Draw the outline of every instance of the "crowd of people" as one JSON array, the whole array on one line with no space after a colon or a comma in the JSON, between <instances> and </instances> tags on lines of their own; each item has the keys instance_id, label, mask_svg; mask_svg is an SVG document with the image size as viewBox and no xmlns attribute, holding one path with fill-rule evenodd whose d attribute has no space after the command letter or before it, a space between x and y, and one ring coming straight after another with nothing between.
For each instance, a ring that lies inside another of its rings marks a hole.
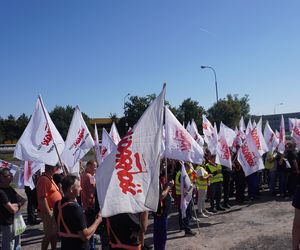
<instances>
[{"instance_id":1,"label":"crowd of people","mask_svg":"<svg viewBox=\"0 0 300 250\"><path fill-rule=\"evenodd\" d=\"M270 196L291 197L296 193L293 204L296 210L293 232L293 246L299 246L300 219L299 192L296 188L299 182L300 151L297 153L294 143L287 143L285 153L281 154L276 151L267 153L263 156L265 169L254 173L246 177L242 167L238 162L236 154L232 152L232 169L216 164L214 155L206 150L204 162L200 165L168 159L161 159L159 189L159 200L157 210L150 215L154 218L153 231L153 241L154 249L165 249L168 229L168 216L171 206L175 205L178 210L178 229L183 230L186 237L197 235L191 228L191 221L212 216L216 213L227 210L234 204L254 201L259 198L261 190L267 190ZM51 249L56 249L58 238L61 242L61 249L96 249L95 233L100 235L102 249L152 249L144 241L144 235L147 230L149 213L145 212L137 214L119 214L106 218L102 218L97 197L95 175L98 163L93 160L89 160L78 176L57 174L59 166L45 166L45 172L36 178L36 189L32 190L25 187L27 198L27 223L33 225L42 222L44 235L42 242L42 250L47 250L50 243ZM2 245L2 249L20 249L20 235L14 235L14 216L24 204L25 200L10 185L13 179L9 169L2 168L0 172L0 224L2 235ZM181 188L181 169L183 163L192 185ZM187 206L186 211L182 211L181 198L190 192L193 197Z\"/></svg>"}]
</instances>

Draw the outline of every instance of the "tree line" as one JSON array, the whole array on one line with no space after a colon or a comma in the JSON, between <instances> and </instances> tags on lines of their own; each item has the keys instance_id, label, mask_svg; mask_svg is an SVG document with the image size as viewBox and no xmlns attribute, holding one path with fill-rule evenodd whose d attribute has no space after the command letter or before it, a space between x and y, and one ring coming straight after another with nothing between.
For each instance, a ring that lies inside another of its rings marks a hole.
<instances>
[{"instance_id":1,"label":"tree line","mask_svg":"<svg viewBox=\"0 0 300 250\"><path fill-rule=\"evenodd\" d=\"M222 122L232 128L238 125L241 116L243 116L246 122L250 116L249 96L247 95L241 96L228 94L225 98L221 99L206 110L199 103L199 102L190 98L185 99L178 107L171 106L167 100L165 103L180 122L186 125L190 121L194 119L201 134L202 132L202 115L206 115L212 123L216 122L218 126ZM130 96L124 107L124 117L119 117L115 114L110 113L110 118L115 122L121 136L127 132L128 128L133 126L138 120L149 105L156 98L156 94L151 94L144 97L136 96ZM29 121L30 117L23 113L17 118L10 114L6 119L0 117L0 143L9 142L16 142L22 134ZM75 107L69 106L64 107L62 106L57 106L49 113L52 120L64 139L66 138L73 114ZM93 134L93 128L90 123L90 119L87 114L82 113L87 125ZM98 134L101 138L101 133Z\"/></svg>"}]
</instances>

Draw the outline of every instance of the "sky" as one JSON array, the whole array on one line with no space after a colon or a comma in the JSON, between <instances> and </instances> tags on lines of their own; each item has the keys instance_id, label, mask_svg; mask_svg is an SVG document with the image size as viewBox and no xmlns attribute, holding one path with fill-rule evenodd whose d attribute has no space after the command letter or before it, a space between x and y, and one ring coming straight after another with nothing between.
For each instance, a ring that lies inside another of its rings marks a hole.
<instances>
[{"instance_id":1,"label":"sky","mask_svg":"<svg viewBox=\"0 0 300 250\"><path fill-rule=\"evenodd\" d=\"M109 117L110 113L116 113L119 117L123 115L124 98L127 94L141 96L154 93L159 94L165 81L167 85L166 98L172 106L178 107L184 99L191 98L207 109L216 102L214 75L210 69L200 69L201 65L211 66L216 70L219 98L225 98L227 94L249 95L250 113L256 115L296 112L300 111L299 97L300 89L300 31L300 1L296 0L284 1L280 0L214 0L210 1L198 0L90 0L86 1L78 0L0 0L0 91L1 95L0 116L4 118L11 114L17 117L23 113L30 115L33 111L38 95L42 95L45 106L50 111L56 106L76 105L91 118L100 117Z\"/></svg>"}]
</instances>

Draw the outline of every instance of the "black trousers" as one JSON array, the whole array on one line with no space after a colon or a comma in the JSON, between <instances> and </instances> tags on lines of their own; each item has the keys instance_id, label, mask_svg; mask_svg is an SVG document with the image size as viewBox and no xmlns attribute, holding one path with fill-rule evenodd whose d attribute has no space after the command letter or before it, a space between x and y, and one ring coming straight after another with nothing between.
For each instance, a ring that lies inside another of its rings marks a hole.
<instances>
[{"instance_id":1,"label":"black trousers","mask_svg":"<svg viewBox=\"0 0 300 250\"><path fill-rule=\"evenodd\" d=\"M215 208L216 205L217 209L220 205L222 193L222 182L216 182L218 183L214 183L210 184L211 194L210 200L211 208Z\"/></svg>"},{"instance_id":2,"label":"black trousers","mask_svg":"<svg viewBox=\"0 0 300 250\"><path fill-rule=\"evenodd\" d=\"M37 196L36 189L31 190L30 187L26 186L25 187L25 191L27 198L27 219L29 222L33 222L34 221L36 217L35 216L35 210L37 207Z\"/></svg>"}]
</instances>

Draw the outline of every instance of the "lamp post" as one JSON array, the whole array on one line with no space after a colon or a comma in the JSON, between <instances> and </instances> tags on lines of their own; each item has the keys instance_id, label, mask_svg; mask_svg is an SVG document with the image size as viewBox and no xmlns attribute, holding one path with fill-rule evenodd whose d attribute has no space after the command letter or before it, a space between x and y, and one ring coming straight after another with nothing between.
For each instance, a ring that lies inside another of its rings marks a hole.
<instances>
[{"instance_id":1,"label":"lamp post","mask_svg":"<svg viewBox=\"0 0 300 250\"><path fill-rule=\"evenodd\" d=\"M277 103L279 104L275 104L274 107L274 115L276 115L276 107L279 106L283 105L285 103Z\"/></svg>"},{"instance_id":2,"label":"lamp post","mask_svg":"<svg viewBox=\"0 0 300 250\"><path fill-rule=\"evenodd\" d=\"M218 104L218 90L217 81L216 72L214 68L210 66L201 66L201 69L206 69L207 68L212 70L214 74L215 80L215 84L216 94L216 99Z\"/></svg>"},{"instance_id":3,"label":"lamp post","mask_svg":"<svg viewBox=\"0 0 300 250\"><path fill-rule=\"evenodd\" d=\"M125 111L125 102L127 97L130 96L130 93L129 93L125 95L123 104L124 114L125 127L125 131L126 133L126 129L128 125L126 120Z\"/></svg>"}]
</instances>

